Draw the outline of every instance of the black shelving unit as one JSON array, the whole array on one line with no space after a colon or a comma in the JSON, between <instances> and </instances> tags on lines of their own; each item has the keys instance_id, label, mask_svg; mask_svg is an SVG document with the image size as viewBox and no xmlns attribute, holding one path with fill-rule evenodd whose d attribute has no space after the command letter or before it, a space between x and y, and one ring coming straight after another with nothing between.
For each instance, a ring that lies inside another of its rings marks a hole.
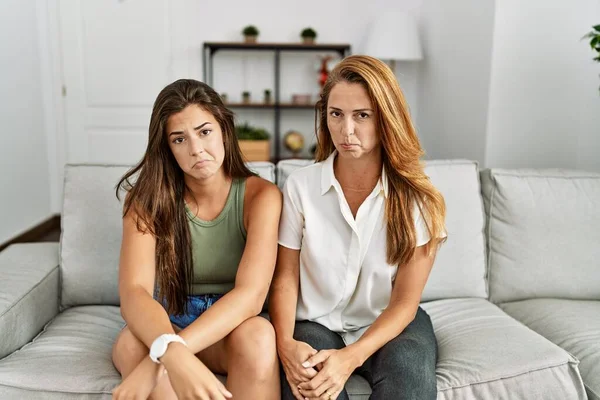
<instances>
[{"instance_id":1,"label":"black shelving unit","mask_svg":"<svg viewBox=\"0 0 600 400\"><path fill-rule=\"evenodd\" d=\"M219 51L227 50L248 51L265 51L274 53L274 100L273 104L250 103L229 103L227 107L238 108L267 109L274 109L274 119L275 161L280 160L280 119L281 109L313 109L314 105L303 104L283 103L280 102L280 65L281 53L286 51L303 52L337 52L342 58L351 54L351 46L348 44L314 44L292 43L259 43L215 42L205 42L203 46L203 78L206 83L213 86L213 59L215 54Z\"/></svg>"}]
</instances>

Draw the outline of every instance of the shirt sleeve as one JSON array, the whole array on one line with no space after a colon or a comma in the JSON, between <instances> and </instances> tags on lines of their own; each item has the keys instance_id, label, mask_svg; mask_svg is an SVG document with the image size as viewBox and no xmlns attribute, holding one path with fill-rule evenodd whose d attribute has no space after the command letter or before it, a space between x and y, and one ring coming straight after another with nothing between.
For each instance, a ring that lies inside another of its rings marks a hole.
<instances>
[{"instance_id":1,"label":"shirt sleeve","mask_svg":"<svg viewBox=\"0 0 600 400\"><path fill-rule=\"evenodd\" d=\"M420 211L418 206L416 201L413 212L413 216L415 224L416 238L416 247L418 247L427 244L431 239L429 231L424 217ZM447 232L441 232L439 236L440 239L447 236ZM423 213L427 213L427 210L422 206Z\"/></svg>"},{"instance_id":2,"label":"shirt sleeve","mask_svg":"<svg viewBox=\"0 0 600 400\"><path fill-rule=\"evenodd\" d=\"M416 247L422 246L429 242L431 238L424 218L416 202L415 203L413 213L413 217L415 225L416 239ZM422 212L426 212L424 208Z\"/></svg>"},{"instance_id":3,"label":"shirt sleeve","mask_svg":"<svg viewBox=\"0 0 600 400\"><path fill-rule=\"evenodd\" d=\"M283 205L279 228L279 236L278 243L283 246L298 251L301 247L304 223L304 216L301 207L299 192L299 187L291 175L285 182L283 190Z\"/></svg>"}]
</instances>

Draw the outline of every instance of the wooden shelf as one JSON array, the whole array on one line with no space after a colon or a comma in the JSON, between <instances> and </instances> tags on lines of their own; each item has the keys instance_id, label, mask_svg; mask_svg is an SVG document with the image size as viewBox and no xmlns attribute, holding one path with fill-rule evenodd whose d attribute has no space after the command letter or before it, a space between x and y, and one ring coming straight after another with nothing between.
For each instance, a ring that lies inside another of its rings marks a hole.
<instances>
[{"instance_id":1,"label":"wooden shelf","mask_svg":"<svg viewBox=\"0 0 600 400\"><path fill-rule=\"evenodd\" d=\"M291 157L282 157L278 158L272 157L269 161L274 164L276 164L280 161L289 160L314 160L314 157L293 157L289 156Z\"/></svg>"},{"instance_id":2,"label":"wooden shelf","mask_svg":"<svg viewBox=\"0 0 600 400\"><path fill-rule=\"evenodd\" d=\"M225 103L225 106L233 108L239 108L262 109L273 109L277 107L283 109L314 109L314 104L304 104L282 103L277 104L273 103L269 104L263 103Z\"/></svg>"},{"instance_id":3,"label":"wooden shelf","mask_svg":"<svg viewBox=\"0 0 600 400\"><path fill-rule=\"evenodd\" d=\"M315 104L303 104L285 103L280 103L279 106L280 108L297 109L313 109L315 108Z\"/></svg>"},{"instance_id":4,"label":"wooden shelf","mask_svg":"<svg viewBox=\"0 0 600 400\"><path fill-rule=\"evenodd\" d=\"M274 50L285 51L334 51L339 53L343 56L350 51L350 44L323 44L319 43L311 44L305 44L300 42L296 43L263 43L259 42L255 43L235 42L204 42L204 48L209 50L212 53L222 49L233 50L263 50L270 51Z\"/></svg>"}]
</instances>

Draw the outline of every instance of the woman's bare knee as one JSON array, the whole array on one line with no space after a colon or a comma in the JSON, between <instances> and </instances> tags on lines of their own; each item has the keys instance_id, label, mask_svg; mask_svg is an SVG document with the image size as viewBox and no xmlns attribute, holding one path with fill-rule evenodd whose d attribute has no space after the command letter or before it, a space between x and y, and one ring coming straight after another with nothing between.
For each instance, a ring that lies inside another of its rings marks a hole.
<instances>
[{"instance_id":1,"label":"woman's bare knee","mask_svg":"<svg viewBox=\"0 0 600 400\"><path fill-rule=\"evenodd\" d=\"M113 363L119 372L123 375L128 375L142 360L148 353L148 350L144 343L135 337L128 327L125 327L118 336L113 347L112 357L113 359Z\"/></svg>"},{"instance_id":2,"label":"woman's bare knee","mask_svg":"<svg viewBox=\"0 0 600 400\"><path fill-rule=\"evenodd\" d=\"M253 317L244 322L229 335L227 342L229 359L246 369L254 371L268 371L277 365L277 356L275 340L275 332L270 322L261 317Z\"/></svg>"}]
</instances>

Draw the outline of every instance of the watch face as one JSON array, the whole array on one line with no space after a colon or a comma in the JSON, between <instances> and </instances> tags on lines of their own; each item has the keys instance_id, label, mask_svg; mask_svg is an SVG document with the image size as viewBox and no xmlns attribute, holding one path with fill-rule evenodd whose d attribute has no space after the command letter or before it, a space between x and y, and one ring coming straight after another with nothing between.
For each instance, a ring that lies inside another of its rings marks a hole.
<instances>
[{"instance_id":1,"label":"watch face","mask_svg":"<svg viewBox=\"0 0 600 400\"><path fill-rule=\"evenodd\" d=\"M153 343L150 350L151 354L156 358L162 357L161 356L165 353L167 346L167 344L165 338L161 336L161 337L157 338Z\"/></svg>"}]
</instances>

